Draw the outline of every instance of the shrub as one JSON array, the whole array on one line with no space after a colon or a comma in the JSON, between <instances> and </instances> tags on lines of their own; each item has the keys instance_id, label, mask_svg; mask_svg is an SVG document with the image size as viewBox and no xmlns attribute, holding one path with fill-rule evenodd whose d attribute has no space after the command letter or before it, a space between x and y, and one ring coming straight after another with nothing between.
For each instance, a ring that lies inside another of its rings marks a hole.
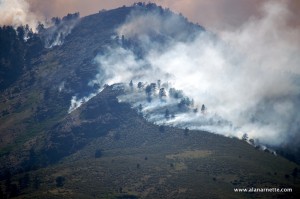
<instances>
[{"instance_id":1,"label":"shrub","mask_svg":"<svg viewBox=\"0 0 300 199\"><path fill-rule=\"evenodd\" d=\"M56 179L56 187L63 187L64 186L65 178L62 176L58 176Z\"/></svg>"},{"instance_id":2,"label":"shrub","mask_svg":"<svg viewBox=\"0 0 300 199\"><path fill-rule=\"evenodd\" d=\"M101 149L97 149L95 152L95 158L99 158L102 157L102 150Z\"/></svg>"}]
</instances>

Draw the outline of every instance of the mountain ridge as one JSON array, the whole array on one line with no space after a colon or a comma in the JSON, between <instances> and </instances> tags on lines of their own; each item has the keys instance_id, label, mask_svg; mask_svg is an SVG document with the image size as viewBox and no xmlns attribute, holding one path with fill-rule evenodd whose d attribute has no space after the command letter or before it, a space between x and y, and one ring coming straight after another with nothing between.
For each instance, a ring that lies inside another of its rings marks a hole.
<instances>
[{"instance_id":1,"label":"mountain ridge","mask_svg":"<svg viewBox=\"0 0 300 199\"><path fill-rule=\"evenodd\" d=\"M0 117L1 149L0 158L2 179L0 183L6 189L1 193L8 197L49 198L62 197L71 198L78 195L82 198L92 197L105 198L151 198L160 196L180 198L190 196L197 198L202 192L204 196L219 198L225 195L232 198L253 198L258 195L264 198L291 196L297 196L299 185L299 177L291 177L294 169L299 166L279 156L256 149L244 141L233 138L229 138L202 131L195 131L153 124L146 121L139 111L134 109L127 103L120 103L117 97L124 92L118 85L107 85L99 92L100 85L89 85L90 80L99 72L94 59L97 55L106 52L107 47L125 45L116 38L116 28L123 23L133 10L138 9L147 13L151 8L167 14L170 12L150 4L136 4L135 6L118 8L110 11L102 11L96 14L81 18L61 46L55 46L50 49L43 49L38 56L33 56L29 63L32 67L1 93L0 112L7 111ZM293 195L272 194L265 197L255 193L253 197L245 194L238 195L233 192L235 186L286 186L294 188ZM68 113L73 95L79 98L89 95L96 92L95 96L73 111ZM62 177L66 180L65 187L55 185L57 177ZM127 38L126 48L135 48L136 41ZM157 34L154 38L167 40L172 37ZM200 26L187 24L192 28L187 33L194 29L205 30ZM30 176L30 181L22 185L26 175ZM94 183L101 188L99 192L95 191ZM171 192L171 184L176 188L175 193ZM128 182L122 179L122 175L127 176ZM95 157L97 150L100 157ZM89 182L84 186L84 180ZM95 181L90 181L86 176ZM99 181L98 177L105 180ZM210 179L207 183L204 179ZM89 174L90 169L93 175ZM83 180L76 180L77 177Z\"/></svg>"}]
</instances>

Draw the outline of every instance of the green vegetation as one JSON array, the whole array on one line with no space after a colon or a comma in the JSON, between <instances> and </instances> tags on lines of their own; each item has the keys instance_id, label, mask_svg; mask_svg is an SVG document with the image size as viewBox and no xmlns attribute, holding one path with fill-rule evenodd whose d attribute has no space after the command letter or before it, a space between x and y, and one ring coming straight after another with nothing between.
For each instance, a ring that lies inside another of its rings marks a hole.
<instances>
[{"instance_id":1,"label":"green vegetation","mask_svg":"<svg viewBox=\"0 0 300 199\"><path fill-rule=\"evenodd\" d=\"M40 39L30 30L28 26L23 27L19 27L15 30L12 26L5 26L0 28L0 47L1 45L0 52L0 92L7 88L19 78L24 72L23 68L29 65L27 61L39 54L43 47Z\"/></svg>"}]
</instances>

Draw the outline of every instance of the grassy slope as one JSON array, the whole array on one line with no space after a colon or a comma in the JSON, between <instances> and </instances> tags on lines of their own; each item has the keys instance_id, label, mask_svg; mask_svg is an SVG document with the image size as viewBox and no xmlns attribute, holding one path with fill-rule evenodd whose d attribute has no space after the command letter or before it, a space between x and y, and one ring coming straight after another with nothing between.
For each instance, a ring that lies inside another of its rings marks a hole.
<instances>
[{"instance_id":1,"label":"grassy slope","mask_svg":"<svg viewBox=\"0 0 300 199\"><path fill-rule=\"evenodd\" d=\"M104 100L112 100L109 91L105 89L104 94L110 96L109 98L99 95L84 106L79 110L82 120L86 120L86 110L97 110L97 104L101 107L102 103L108 103L108 108L112 114L117 114L120 122L118 127L109 129L104 136L96 137L76 153L66 157L56 164L30 173L32 180L37 176L41 182L40 189L33 189L33 180L29 189L23 190L24 195L19 198L95 198L124 198L129 195L144 198L270 198L280 198L280 194L267 193L261 194L250 194L234 193L233 188L255 187L259 188L264 187L289 187L294 188L294 196L300 187L300 179L286 178L286 174L291 174L296 165L279 156L275 156L269 153L258 150L243 141L227 138L221 136L199 131L191 131L185 136L184 130L166 127L164 132L160 132L158 126L148 123L133 110L123 107L123 110L114 109L115 104L110 104ZM62 176L66 179L64 187L58 189L55 185L56 176ZM94 158L96 149L101 149L103 154L101 158ZM286 194L287 197L292 198L293 194ZM16 175L15 179L21 177Z\"/></svg>"}]
</instances>

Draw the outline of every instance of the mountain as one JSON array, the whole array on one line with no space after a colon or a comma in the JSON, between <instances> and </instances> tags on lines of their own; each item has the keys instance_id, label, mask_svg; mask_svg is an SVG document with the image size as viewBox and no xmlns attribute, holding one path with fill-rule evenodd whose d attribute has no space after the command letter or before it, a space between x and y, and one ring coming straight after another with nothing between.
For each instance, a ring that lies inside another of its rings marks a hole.
<instances>
[{"instance_id":1,"label":"mountain","mask_svg":"<svg viewBox=\"0 0 300 199\"><path fill-rule=\"evenodd\" d=\"M172 27L151 34L151 42L158 44L158 48L163 51L165 44L172 43L173 39L185 41L197 31L206 31L203 27L188 22L183 16L175 14L154 4L145 4L139 3L129 7L123 7L80 18L77 14L68 16L60 21L56 21L56 26L44 29L38 34L33 33L26 42L16 34L12 28L3 31L12 37L1 36L1 43L8 43L9 52L1 44L1 81L0 114L0 155L1 180L0 198L151 198L296 198L299 188L298 165L278 155L274 155L269 149L263 150L254 147L245 141L226 137L206 132L153 124L146 120L142 113L134 108L128 103L120 102L119 97L127 92L126 85L130 82L120 82L120 84L104 85L90 81L100 72L94 57L105 54L110 49L120 47L130 49L139 57L143 57L148 48L140 45L138 36L117 35L116 30L134 13L145 15L152 13L173 18L184 28L179 32L173 31ZM234 188L293 188L293 193L235 193ZM78 99L84 99L82 105L70 110L74 96ZM41 47L43 42L46 48Z\"/></svg>"}]
</instances>

